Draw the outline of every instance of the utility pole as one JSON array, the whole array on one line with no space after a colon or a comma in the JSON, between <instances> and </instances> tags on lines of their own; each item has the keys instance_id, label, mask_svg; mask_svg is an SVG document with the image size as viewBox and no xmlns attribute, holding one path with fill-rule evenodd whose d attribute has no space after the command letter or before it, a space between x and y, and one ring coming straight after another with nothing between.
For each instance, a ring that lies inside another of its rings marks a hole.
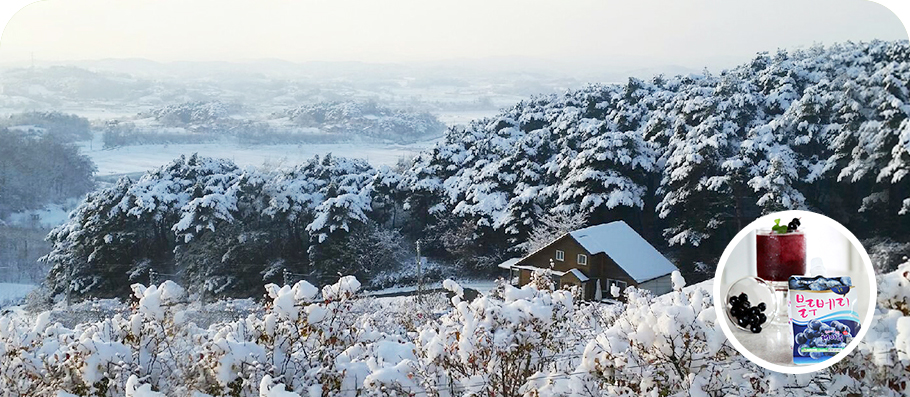
<instances>
[{"instance_id":1,"label":"utility pole","mask_svg":"<svg viewBox=\"0 0 910 397\"><path fill-rule=\"evenodd\" d=\"M417 272L418 294L418 302L422 304L422 297L423 293L421 265L422 260L421 259L421 244L420 240L417 240L416 245L416 250Z\"/></svg>"}]
</instances>

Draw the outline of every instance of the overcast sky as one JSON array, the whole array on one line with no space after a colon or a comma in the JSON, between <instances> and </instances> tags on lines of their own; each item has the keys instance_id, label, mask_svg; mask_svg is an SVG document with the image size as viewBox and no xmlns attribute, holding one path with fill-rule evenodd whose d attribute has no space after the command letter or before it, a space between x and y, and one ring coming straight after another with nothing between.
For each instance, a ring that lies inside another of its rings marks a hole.
<instances>
[{"instance_id":1,"label":"overcast sky","mask_svg":"<svg viewBox=\"0 0 910 397\"><path fill-rule=\"evenodd\" d=\"M755 1L659 0L609 1L602 0L524 1L331 0L307 1L265 0L45 0L26 7L11 19L0 40L0 62L28 60L33 55L38 60L83 60L109 58L143 58L161 61L238 61L267 58L301 61L415 62L465 58L518 57L581 65L616 64L656 65L672 64L696 68L726 66L742 62L759 51L808 46L817 42L828 44L844 40L907 39L907 31L894 14L883 6L864 0L789 0Z\"/></svg>"}]
</instances>

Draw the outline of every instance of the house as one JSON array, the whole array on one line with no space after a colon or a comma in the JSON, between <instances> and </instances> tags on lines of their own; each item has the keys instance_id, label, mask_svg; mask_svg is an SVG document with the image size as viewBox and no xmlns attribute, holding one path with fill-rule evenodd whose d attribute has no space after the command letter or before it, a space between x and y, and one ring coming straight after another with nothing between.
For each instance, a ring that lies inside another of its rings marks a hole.
<instances>
[{"instance_id":1,"label":"house","mask_svg":"<svg viewBox=\"0 0 910 397\"><path fill-rule=\"evenodd\" d=\"M510 280L515 285L524 285L529 282L532 271L541 268L550 268L552 263L551 273L557 287L578 286L582 287L585 299L594 299L597 295L597 287L601 288L601 297L610 297L611 286L616 286L622 290L630 285L651 291L657 295L672 291L671 273L679 269L622 220L571 231L534 252L522 258L514 258L497 265L510 271Z\"/></svg>"}]
</instances>

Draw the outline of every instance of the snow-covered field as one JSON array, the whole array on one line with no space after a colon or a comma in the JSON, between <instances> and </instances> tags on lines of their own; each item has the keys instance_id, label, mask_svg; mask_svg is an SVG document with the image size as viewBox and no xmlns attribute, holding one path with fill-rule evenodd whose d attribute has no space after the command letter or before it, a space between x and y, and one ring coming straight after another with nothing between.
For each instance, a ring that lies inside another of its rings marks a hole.
<instances>
[{"instance_id":1,"label":"snow-covered field","mask_svg":"<svg viewBox=\"0 0 910 397\"><path fill-rule=\"evenodd\" d=\"M32 225L45 228L52 228L64 223L68 218L69 212L77 205L79 200L73 199L66 203L60 204L48 204L43 209L39 209L19 212L10 214L5 221L9 224L13 225L28 226Z\"/></svg>"},{"instance_id":2,"label":"snow-covered field","mask_svg":"<svg viewBox=\"0 0 910 397\"><path fill-rule=\"evenodd\" d=\"M36 286L28 284L0 283L0 308L20 304L23 300Z\"/></svg>"}]
</instances>

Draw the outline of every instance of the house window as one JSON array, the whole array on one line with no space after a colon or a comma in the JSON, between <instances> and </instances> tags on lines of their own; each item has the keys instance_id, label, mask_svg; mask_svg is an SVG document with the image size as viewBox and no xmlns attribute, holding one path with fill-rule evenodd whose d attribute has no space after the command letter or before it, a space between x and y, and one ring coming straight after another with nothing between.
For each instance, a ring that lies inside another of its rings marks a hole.
<instances>
[{"instance_id":1,"label":"house window","mask_svg":"<svg viewBox=\"0 0 910 397\"><path fill-rule=\"evenodd\" d=\"M520 283L520 270L515 268L511 268L510 271L510 283L514 286L518 286Z\"/></svg>"},{"instance_id":2,"label":"house window","mask_svg":"<svg viewBox=\"0 0 910 397\"><path fill-rule=\"evenodd\" d=\"M557 261L564 261L565 254L564 251L560 250L556 250L556 252L555 256Z\"/></svg>"},{"instance_id":3,"label":"house window","mask_svg":"<svg viewBox=\"0 0 910 397\"><path fill-rule=\"evenodd\" d=\"M580 265L587 265L587 256L583 254L578 254L577 257L577 264Z\"/></svg>"}]
</instances>

